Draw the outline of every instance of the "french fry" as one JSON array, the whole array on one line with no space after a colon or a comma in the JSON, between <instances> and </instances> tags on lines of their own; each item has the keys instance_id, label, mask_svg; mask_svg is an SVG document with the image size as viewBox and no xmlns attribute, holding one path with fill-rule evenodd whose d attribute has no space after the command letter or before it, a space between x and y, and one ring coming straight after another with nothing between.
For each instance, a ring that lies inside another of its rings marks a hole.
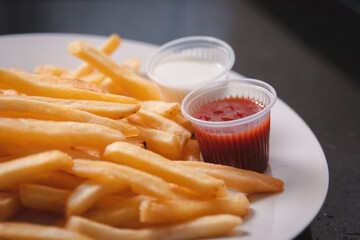
<instances>
[{"instance_id":1,"label":"french fry","mask_svg":"<svg viewBox=\"0 0 360 240\"><path fill-rule=\"evenodd\" d=\"M193 139L190 139L185 145L182 151L182 158L183 160L192 161L200 161L200 150L199 145L197 141Z\"/></svg>"},{"instance_id":2,"label":"french fry","mask_svg":"<svg viewBox=\"0 0 360 240\"><path fill-rule=\"evenodd\" d=\"M146 143L145 140L135 137L128 137L126 141L137 146L142 147L140 148L145 148Z\"/></svg>"},{"instance_id":3,"label":"french fry","mask_svg":"<svg viewBox=\"0 0 360 240\"><path fill-rule=\"evenodd\" d=\"M0 94L13 95L20 95L19 92L16 91L11 89L0 89ZM1 84L0 86L1 88Z\"/></svg>"},{"instance_id":4,"label":"french fry","mask_svg":"<svg viewBox=\"0 0 360 240\"><path fill-rule=\"evenodd\" d=\"M18 212L22 207L18 194L14 192L0 192L0 221L2 221L6 220Z\"/></svg>"},{"instance_id":5,"label":"french fry","mask_svg":"<svg viewBox=\"0 0 360 240\"><path fill-rule=\"evenodd\" d=\"M132 96L140 100L160 100L161 98L158 90L156 85L144 78L130 70L119 65L109 57L109 56L90 45L84 42L78 41L69 44L68 49L69 53L87 62L97 68L97 70L103 73L109 77L115 82L121 86L124 90Z\"/></svg>"},{"instance_id":6,"label":"french fry","mask_svg":"<svg viewBox=\"0 0 360 240\"><path fill-rule=\"evenodd\" d=\"M180 125L175 122L168 119L160 115L146 110L140 109L138 112L127 117L127 119L131 122L144 127L153 128L160 130L167 131L174 134L179 137L180 142L182 146L190 139L191 135L191 133Z\"/></svg>"},{"instance_id":7,"label":"french fry","mask_svg":"<svg viewBox=\"0 0 360 240\"><path fill-rule=\"evenodd\" d=\"M127 188L129 186L123 182L118 180L109 179L103 178L105 179L91 179L87 180L77 187L70 195L67 200L66 205L65 214L68 218L72 215L81 215L85 212L91 207L100 199L107 195L118 192Z\"/></svg>"},{"instance_id":8,"label":"french fry","mask_svg":"<svg viewBox=\"0 0 360 240\"><path fill-rule=\"evenodd\" d=\"M0 163L3 162L9 161L14 159L14 157L12 156L0 156Z\"/></svg>"},{"instance_id":9,"label":"french fry","mask_svg":"<svg viewBox=\"0 0 360 240\"><path fill-rule=\"evenodd\" d=\"M23 223L13 222L0 222L0 238L10 239L17 240L75 240L73 239L80 240L96 240L93 238L89 237L82 234L71 231L57 227L40 225L40 224Z\"/></svg>"},{"instance_id":10,"label":"french fry","mask_svg":"<svg viewBox=\"0 0 360 240\"><path fill-rule=\"evenodd\" d=\"M128 97L105 93L96 92L77 88L70 87L66 87L59 84L54 84L44 81L38 81L36 75L26 74L21 74L13 72L0 68L0 84L4 85L13 89L20 92L30 95L51 97L58 98L70 99L89 100L94 100L110 102L124 103L131 104L135 104L139 102L136 99Z\"/></svg>"},{"instance_id":11,"label":"french fry","mask_svg":"<svg viewBox=\"0 0 360 240\"><path fill-rule=\"evenodd\" d=\"M116 34L111 34L113 35L110 35L106 42L100 47L100 51L104 52L105 54L110 55L113 51L117 50L116 49L120 44L121 40L120 36ZM83 63L76 71L74 75L74 78L81 78L89 74L93 71L94 71L94 67L86 63Z\"/></svg>"},{"instance_id":12,"label":"french fry","mask_svg":"<svg viewBox=\"0 0 360 240\"><path fill-rule=\"evenodd\" d=\"M176 102L171 103L160 101L142 101L141 104L141 108L146 110L152 112L156 113L164 117L169 118L170 118L180 113L181 109L180 104Z\"/></svg>"},{"instance_id":13,"label":"french fry","mask_svg":"<svg viewBox=\"0 0 360 240\"><path fill-rule=\"evenodd\" d=\"M176 115L171 117L170 116L170 120L171 120L177 123L186 129L190 132L191 132L192 134L193 130L191 122L184 117L181 112Z\"/></svg>"},{"instance_id":14,"label":"french fry","mask_svg":"<svg viewBox=\"0 0 360 240\"><path fill-rule=\"evenodd\" d=\"M118 226L114 226L116 227L124 229L128 228L133 229L139 229L150 228L157 227L161 224L147 223L143 223L138 220L134 220L136 221L130 221L123 223Z\"/></svg>"},{"instance_id":15,"label":"french fry","mask_svg":"<svg viewBox=\"0 0 360 240\"><path fill-rule=\"evenodd\" d=\"M47 97L33 96L15 96L21 98L53 103L67 107L76 109L88 112L97 115L113 119L119 119L130 115L136 112L140 109L140 104L127 104L108 102L89 100L60 99ZM7 94L3 96L8 96Z\"/></svg>"},{"instance_id":16,"label":"french fry","mask_svg":"<svg viewBox=\"0 0 360 240\"><path fill-rule=\"evenodd\" d=\"M92 83L98 86L106 79L106 76L103 74L98 72L94 72L90 74L85 76L81 77L81 80ZM99 88L103 89L105 91L102 87Z\"/></svg>"},{"instance_id":17,"label":"french fry","mask_svg":"<svg viewBox=\"0 0 360 240\"><path fill-rule=\"evenodd\" d=\"M92 178L98 178L111 177L117 179L121 181L125 181L135 193L141 194L158 198L165 199L172 198L174 195L169 186L165 181L158 177L149 174L145 172L134 169L129 167L108 162L98 161L85 160L81 159L75 159L72 169L68 170L71 173L81 177Z\"/></svg>"},{"instance_id":18,"label":"french fry","mask_svg":"<svg viewBox=\"0 0 360 240\"><path fill-rule=\"evenodd\" d=\"M129 58L127 59L126 59L123 65L125 67L132 71L134 71L136 73L140 72L139 71L140 66L141 64L141 60L137 58Z\"/></svg>"},{"instance_id":19,"label":"french fry","mask_svg":"<svg viewBox=\"0 0 360 240\"><path fill-rule=\"evenodd\" d=\"M60 213L64 212L66 201L70 194L71 190L60 189L34 184L21 184L20 189L20 198L21 202L25 207L39 210L43 210L48 211Z\"/></svg>"},{"instance_id":20,"label":"french fry","mask_svg":"<svg viewBox=\"0 0 360 240\"><path fill-rule=\"evenodd\" d=\"M167 158L177 160L181 159L182 147L179 138L175 135L171 133L155 129L145 128L144 127L136 126L139 131L139 135L133 138L141 140L146 142L146 148Z\"/></svg>"},{"instance_id":21,"label":"french fry","mask_svg":"<svg viewBox=\"0 0 360 240\"><path fill-rule=\"evenodd\" d=\"M39 153L51 150L57 149L56 147L52 146L53 147L46 146L42 147L36 146L23 145L5 142L0 143L0 151L3 155L3 153L10 158L16 158ZM74 149L61 149L61 151L67 154L73 158L84 158L93 159L91 160L99 159L98 157L96 158L91 155L90 155L88 151L83 151L83 149L76 148Z\"/></svg>"},{"instance_id":22,"label":"french fry","mask_svg":"<svg viewBox=\"0 0 360 240\"><path fill-rule=\"evenodd\" d=\"M22 146L17 144L5 142L2 142L0 145L0 152L5 155L10 156L14 158L24 157L25 156L35 154L46 151L51 150L47 148L41 148L26 146Z\"/></svg>"},{"instance_id":23,"label":"french fry","mask_svg":"<svg viewBox=\"0 0 360 240\"><path fill-rule=\"evenodd\" d=\"M0 143L12 143L27 146L62 148L67 148L75 146L83 146L104 147L112 142L125 140L125 138L121 132L101 125L88 123L68 122L47 121L30 119L22 119L0 118Z\"/></svg>"},{"instance_id":24,"label":"french fry","mask_svg":"<svg viewBox=\"0 0 360 240\"><path fill-rule=\"evenodd\" d=\"M84 146L75 146L77 147L72 147L71 149L77 152L83 153L87 156L89 156L93 159L97 159L97 160L101 159L101 157L103 149L94 147ZM74 157L77 158L81 158L81 157ZM86 156L85 158L87 158Z\"/></svg>"},{"instance_id":25,"label":"french fry","mask_svg":"<svg viewBox=\"0 0 360 240\"><path fill-rule=\"evenodd\" d=\"M111 94L124 95L128 95L124 89L119 85L114 82L111 78L106 78L99 86L106 92Z\"/></svg>"},{"instance_id":26,"label":"french fry","mask_svg":"<svg viewBox=\"0 0 360 240\"><path fill-rule=\"evenodd\" d=\"M95 203L91 208L92 210L96 209L109 207L116 204L117 203L123 200L124 200L124 196L123 196L116 194L112 194L114 195L109 195L104 197ZM132 193L132 196L136 195L134 194L136 193ZM130 190L129 190L130 192L132 191Z\"/></svg>"},{"instance_id":27,"label":"french fry","mask_svg":"<svg viewBox=\"0 0 360 240\"><path fill-rule=\"evenodd\" d=\"M9 186L13 184L19 183L25 180L30 179L33 175L38 174L44 173L50 171L63 170L68 169L72 167L72 160L69 155L56 150L32 155L26 157L20 158L6 162L0 163L0 189L6 186Z\"/></svg>"},{"instance_id":28,"label":"french fry","mask_svg":"<svg viewBox=\"0 0 360 240\"><path fill-rule=\"evenodd\" d=\"M44 75L31 74L25 71L17 69L11 68L10 70L11 72L16 73L22 76L33 80L33 81L49 83L49 84L56 85L63 87L73 88L91 91L96 92L103 93L104 91L96 85L79 79L64 77Z\"/></svg>"},{"instance_id":29,"label":"french fry","mask_svg":"<svg viewBox=\"0 0 360 240\"><path fill-rule=\"evenodd\" d=\"M35 73L40 75L53 76L71 76L72 74L73 73L69 70L58 66L52 65L42 65L35 68Z\"/></svg>"},{"instance_id":30,"label":"french fry","mask_svg":"<svg viewBox=\"0 0 360 240\"><path fill-rule=\"evenodd\" d=\"M140 170L151 173L164 179L167 181L186 187L196 192L198 192L210 197L217 198L226 196L226 188L223 181L209 176L198 171L194 171L188 167L182 168L181 165L176 165L172 163L172 161L148 150L136 146L126 142L117 142L107 146L104 153L104 157L106 160L127 165Z\"/></svg>"},{"instance_id":31,"label":"french fry","mask_svg":"<svg viewBox=\"0 0 360 240\"><path fill-rule=\"evenodd\" d=\"M223 165L207 163L203 162L183 161L177 161L172 163L181 166L187 166L191 169L204 173L223 180L228 188L234 190L245 193L254 193L279 192L283 190L284 184L282 180L263 174L248 170L245 170Z\"/></svg>"},{"instance_id":32,"label":"french fry","mask_svg":"<svg viewBox=\"0 0 360 240\"><path fill-rule=\"evenodd\" d=\"M97 209L88 212L83 216L95 221L114 226L120 226L128 222L139 220L139 207L141 203L147 197L141 196L137 196L121 200L117 203L109 207Z\"/></svg>"},{"instance_id":33,"label":"french fry","mask_svg":"<svg viewBox=\"0 0 360 240\"><path fill-rule=\"evenodd\" d=\"M63 120L77 122L82 122L93 123L109 127L117 130L121 132L126 136L134 136L138 135L138 130L134 127L128 124L117 121L96 115L80 110L63 106L53 103L45 102L22 97L0 95L0 111L11 112L17 113L19 117L29 117L37 119L56 120Z\"/></svg>"},{"instance_id":34,"label":"french fry","mask_svg":"<svg viewBox=\"0 0 360 240\"><path fill-rule=\"evenodd\" d=\"M55 171L57 172L47 172L40 174L35 175L29 180L27 180L27 183L42 185L44 185L50 187L62 189L72 190L79 186L85 180L80 178L60 171Z\"/></svg>"},{"instance_id":35,"label":"french fry","mask_svg":"<svg viewBox=\"0 0 360 240\"><path fill-rule=\"evenodd\" d=\"M108 240L122 239L133 240L145 239L152 240L163 240L161 239L172 240L200 239L215 237L228 234L238 225L242 224L242 220L240 217L227 214L222 214L220 215L207 216L185 222L161 227L141 229L124 229L112 227L76 216L71 217L66 224L67 229L90 236L97 239Z\"/></svg>"},{"instance_id":36,"label":"french fry","mask_svg":"<svg viewBox=\"0 0 360 240\"><path fill-rule=\"evenodd\" d=\"M243 217L247 215L249 211L249 202L246 196L240 193L229 193L226 197L218 199L195 199L188 200L182 199L178 199L162 201L153 199L144 200L140 206L140 221L147 223L167 223L178 222L195 218L208 215L223 214L228 214L237 215Z\"/></svg>"}]
</instances>

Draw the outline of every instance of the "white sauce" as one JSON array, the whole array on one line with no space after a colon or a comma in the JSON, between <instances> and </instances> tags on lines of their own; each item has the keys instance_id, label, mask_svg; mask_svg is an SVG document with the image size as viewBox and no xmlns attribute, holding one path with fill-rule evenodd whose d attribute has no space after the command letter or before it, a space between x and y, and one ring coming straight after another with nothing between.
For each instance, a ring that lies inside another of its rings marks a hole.
<instances>
[{"instance_id":1,"label":"white sauce","mask_svg":"<svg viewBox=\"0 0 360 240\"><path fill-rule=\"evenodd\" d=\"M162 82L167 83L173 86L185 86L206 81L214 77L215 77L223 71L223 66L215 62L200 59L186 58L181 58L179 59L174 59L164 62L160 63L155 66L154 73L158 79Z\"/></svg>"}]
</instances>

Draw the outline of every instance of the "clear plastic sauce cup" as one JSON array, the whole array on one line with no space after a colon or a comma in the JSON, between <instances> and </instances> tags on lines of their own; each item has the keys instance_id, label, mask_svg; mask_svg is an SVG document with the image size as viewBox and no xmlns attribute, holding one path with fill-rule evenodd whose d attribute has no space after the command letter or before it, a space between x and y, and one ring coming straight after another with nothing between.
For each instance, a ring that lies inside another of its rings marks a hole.
<instances>
[{"instance_id":1,"label":"clear plastic sauce cup","mask_svg":"<svg viewBox=\"0 0 360 240\"><path fill-rule=\"evenodd\" d=\"M270 111L275 103L277 97L276 92L273 87L266 83L258 80L257 79L238 79L215 82L191 91L184 99L182 103L182 113L187 119L191 121L204 161L214 163L233 166L239 168L251 170L259 172L264 172L268 166L269 156L270 116ZM258 105L258 110L248 116L235 118L226 118L224 111L231 115L241 114L237 109L228 109L220 104L221 108L217 107L219 103L232 101L249 102L253 105ZM222 115L223 120L209 120L206 114L204 118L199 117L202 110L210 111L210 116Z\"/></svg>"},{"instance_id":2,"label":"clear plastic sauce cup","mask_svg":"<svg viewBox=\"0 0 360 240\"><path fill-rule=\"evenodd\" d=\"M225 79L227 75L233 66L235 59L234 51L228 44L223 41L213 37L203 36L193 36L178 39L167 43L160 47L148 60L146 66L146 70L149 78L155 82L159 88L162 97L164 101L175 102L181 102L184 97L192 90L206 83L210 83L219 79Z\"/></svg>"}]
</instances>

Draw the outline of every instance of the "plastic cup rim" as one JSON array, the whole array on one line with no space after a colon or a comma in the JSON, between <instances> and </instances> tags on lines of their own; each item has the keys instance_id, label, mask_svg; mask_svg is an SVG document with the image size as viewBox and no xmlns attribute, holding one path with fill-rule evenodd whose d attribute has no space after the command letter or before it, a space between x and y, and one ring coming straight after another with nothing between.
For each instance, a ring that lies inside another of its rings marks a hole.
<instances>
[{"instance_id":1,"label":"plastic cup rim","mask_svg":"<svg viewBox=\"0 0 360 240\"><path fill-rule=\"evenodd\" d=\"M192 123L203 126L215 128L231 127L243 125L256 120L267 114L275 104L277 97L275 89L269 84L263 81L255 79L249 78L232 78L230 79L216 82L210 87L217 87L214 85L220 86L221 84L233 82L236 83L240 83L248 85L251 85L262 88L270 97L270 102L265 108L258 112L250 116L234 120L228 121L207 121L198 119L190 115L185 109L190 104L195 100L204 94L209 92L216 91L216 89L210 88L206 85L195 89L186 95L182 102L181 107L182 115ZM197 96L194 97L192 96L199 93L202 95Z\"/></svg>"},{"instance_id":2,"label":"plastic cup rim","mask_svg":"<svg viewBox=\"0 0 360 240\"><path fill-rule=\"evenodd\" d=\"M150 78L156 83L164 87L180 90L185 90L189 91L195 87L197 87L207 83L215 81L216 79L220 79L226 75L232 68L235 62L235 54L233 48L229 44L224 41L214 37L208 36L189 36L187 37L179 38L168 42L160 46L148 59L146 63L146 72L149 78ZM229 58L230 60L228 66L225 67L222 72L210 79L199 83L195 83L184 86L173 85L162 81L157 78L150 69L151 69L151 65L154 58L160 53L166 49L170 47L175 46L181 43L185 43L189 41L195 41L214 42L222 46L229 51Z\"/></svg>"}]
</instances>

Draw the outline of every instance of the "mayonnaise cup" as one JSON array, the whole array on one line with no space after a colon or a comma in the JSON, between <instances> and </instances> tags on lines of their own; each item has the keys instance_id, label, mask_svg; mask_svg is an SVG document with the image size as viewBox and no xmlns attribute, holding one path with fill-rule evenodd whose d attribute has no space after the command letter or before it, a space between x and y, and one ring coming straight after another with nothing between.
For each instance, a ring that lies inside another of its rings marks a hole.
<instances>
[{"instance_id":1,"label":"mayonnaise cup","mask_svg":"<svg viewBox=\"0 0 360 240\"><path fill-rule=\"evenodd\" d=\"M160 91L163 100L170 102L181 102L186 95L192 90L202 85L218 80L225 79L234 64L235 58L234 51L228 44L223 41L213 37L203 36L192 36L174 40L163 45L148 59L146 66L146 70L150 79L156 83Z\"/></svg>"}]
</instances>

